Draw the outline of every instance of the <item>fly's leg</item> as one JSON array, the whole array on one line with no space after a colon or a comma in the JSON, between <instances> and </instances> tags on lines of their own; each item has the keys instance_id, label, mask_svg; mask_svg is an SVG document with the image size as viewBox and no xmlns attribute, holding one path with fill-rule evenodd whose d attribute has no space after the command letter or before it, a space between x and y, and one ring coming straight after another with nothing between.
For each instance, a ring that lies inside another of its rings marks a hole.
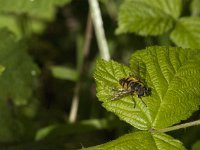
<instances>
[{"instance_id":1,"label":"fly's leg","mask_svg":"<svg viewBox=\"0 0 200 150\"><path fill-rule=\"evenodd\" d=\"M136 102L134 98L133 99L133 95L132 94L132 99L134 103L134 109L136 106Z\"/></svg>"},{"instance_id":2,"label":"fly's leg","mask_svg":"<svg viewBox=\"0 0 200 150\"><path fill-rule=\"evenodd\" d=\"M146 103L143 101L141 96L138 96L139 99L140 97L140 99L145 106L147 107Z\"/></svg>"},{"instance_id":3,"label":"fly's leg","mask_svg":"<svg viewBox=\"0 0 200 150\"><path fill-rule=\"evenodd\" d=\"M132 99L134 103L134 109L136 106L136 102L134 98L133 97L135 91L133 89L131 92Z\"/></svg>"}]
</instances>

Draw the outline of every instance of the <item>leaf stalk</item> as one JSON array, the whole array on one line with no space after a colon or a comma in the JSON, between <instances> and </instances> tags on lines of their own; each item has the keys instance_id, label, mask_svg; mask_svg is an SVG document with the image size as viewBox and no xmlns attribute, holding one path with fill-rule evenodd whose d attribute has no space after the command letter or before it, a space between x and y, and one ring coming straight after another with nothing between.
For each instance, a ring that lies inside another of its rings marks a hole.
<instances>
[{"instance_id":1,"label":"leaf stalk","mask_svg":"<svg viewBox=\"0 0 200 150\"><path fill-rule=\"evenodd\" d=\"M196 120L196 121L189 122L187 123L181 124L166 128L155 130L151 131L154 132L168 132L176 130L185 128L193 126L200 125L200 120Z\"/></svg>"}]
</instances>

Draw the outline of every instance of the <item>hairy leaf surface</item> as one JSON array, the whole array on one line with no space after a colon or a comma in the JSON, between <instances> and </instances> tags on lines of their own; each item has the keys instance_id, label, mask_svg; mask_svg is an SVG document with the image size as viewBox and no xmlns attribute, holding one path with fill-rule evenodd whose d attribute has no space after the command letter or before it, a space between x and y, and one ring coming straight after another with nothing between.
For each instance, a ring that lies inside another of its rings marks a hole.
<instances>
[{"instance_id":1,"label":"hairy leaf surface","mask_svg":"<svg viewBox=\"0 0 200 150\"><path fill-rule=\"evenodd\" d=\"M149 110L152 122L152 128L156 128L155 129L167 127L186 119L196 110L197 110L200 104L199 97L200 99L200 75L199 77L200 69L200 51L198 50L186 49L170 47L150 47L143 51L140 51L132 55L130 63L132 68L135 68L138 62L146 64L146 73L145 77L148 86L152 88L152 93L151 98L145 101Z\"/></svg>"},{"instance_id":2,"label":"hairy leaf surface","mask_svg":"<svg viewBox=\"0 0 200 150\"><path fill-rule=\"evenodd\" d=\"M144 105L140 100L138 100L136 108L134 110L134 104L133 100L131 96L122 97L121 99L117 100L111 100L115 94L115 90L120 89L121 87L118 81L122 78L127 77L133 73L127 66L118 63L114 61L109 61L109 62L102 60L98 60L96 65L96 69L94 77L96 81L97 85L97 96L99 100L103 102L103 106L108 110L115 113L116 114L123 120L140 129L146 129L150 126L149 113L147 109Z\"/></svg>"},{"instance_id":3,"label":"hairy leaf surface","mask_svg":"<svg viewBox=\"0 0 200 150\"><path fill-rule=\"evenodd\" d=\"M180 16L181 8L181 1L179 0L149 0L126 0L122 5L119 14L119 26L117 30L118 33L130 32L134 32L139 34L142 35L158 35L168 31L168 30L172 28L174 19L175 19Z\"/></svg>"},{"instance_id":4,"label":"hairy leaf surface","mask_svg":"<svg viewBox=\"0 0 200 150\"><path fill-rule=\"evenodd\" d=\"M173 31L170 36L173 42L177 44L176 45L180 46L184 48L199 48L200 50L200 18L198 17L186 17L179 19L174 30Z\"/></svg>"},{"instance_id":5,"label":"hairy leaf surface","mask_svg":"<svg viewBox=\"0 0 200 150\"><path fill-rule=\"evenodd\" d=\"M139 131L141 132L136 132L124 135L119 138L115 140L98 146L87 148L85 149L102 150L114 150L118 149L133 150L185 150L185 149L181 142L177 140L166 134L162 133L151 133L143 131Z\"/></svg>"},{"instance_id":6,"label":"hairy leaf surface","mask_svg":"<svg viewBox=\"0 0 200 150\"><path fill-rule=\"evenodd\" d=\"M108 61L101 60L97 61L96 71L94 76L97 84L97 97L103 102L103 106L108 110L115 113L117 115L123 120L141 130L146 130L151 128L158 129L167 127L186 119L196 110L197 110L200 104L199 97L200 99L200 79L199 75L200 71L200 51L198 50L186 49L170 47L150 47L148 48L137 52L133 54L130 60L130 65L131 69L128 67L113 61ZM147 108L141 100L137 95L133 96L129 95L123 97L118 100L111 100L116 93L116 89L122 88L118 81L121 79L131 75L140 76L142 81L143 79L146 86L151 88L151 96L142 97L142 99L147 106ZM136 108L134 108L133 98L136 102Z\"/></svg>"}]
</instances>

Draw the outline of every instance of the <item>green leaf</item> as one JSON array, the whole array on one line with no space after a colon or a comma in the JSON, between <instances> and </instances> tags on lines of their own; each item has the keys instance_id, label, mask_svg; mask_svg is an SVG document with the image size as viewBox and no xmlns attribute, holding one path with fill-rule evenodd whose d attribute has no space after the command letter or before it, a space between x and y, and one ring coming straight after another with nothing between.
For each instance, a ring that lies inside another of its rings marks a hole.
<instances>
[{"instance_id":1,"label":"green leaf","mask_svg":"<svg viewBox=\"0 0 200 150\"><path fill-rule=\"evenodd\" d=\"M6 69L2 75L0 77L0 99L5 101L6 100L11 99L14 103L18 105L22 105L26 104L29 99L32 95L33 85L37 75L39 71L38 68L33 62L31 58L27 53L26 51L26 47L23 41L17 41L13 35L11 33L4 29L0 29L0 64L2 64Z\"/></svg>"},{"instance_id":2,"label":"green leaf","mask_svg":"<svg viewBox=\"0 0 200 150\"><path fill-rule=\"evenodd\" d=\"M103 102L103 106L108 110L115 113L121 119L135 127L142 130L152 129L158 129L167 127L186 119L196 110L198 110L200 94L200 75L199 77L200 69L200 51L198 50L185 49L169 47L150 47L145 50L138 51L132 55L130 62L131 69L126 66L113 61L98 60L96 66L94 77L97 85L97 97ZM116 93L116 89L120 89L122 88L118 81L121 79L133 75L138 76L139 73L142 80L146 81L146 86L152 89L151 96L141 97L147 106L147 108L141 100L141 99L136 96L127 95L117 100L111 100ZM139 67L138 75L132 70L137 70L139 63ZM134 108L133 98L136 102L136 108Z\"/></svg>"},{"instance_id":3,"label":"green leaf","mask_svg":"<svg viewBox=\"0 0 200 150\"><path fill-rule=\"evenodd\" d=\"M59 66L52 66L51 69L52 73L54 77L60 79L64 79L73 81L77 81L78 79L78 72L75 70L70 68Z\"/></svg>"},{"instance_id":4,"label":"green leaf","mask_svg":"<svg viewBox=\"0 0 200 150\"><path fill-rule=\"evenodd\" d=\"M0 14L0 28L6 27L7 28L11 31L14 32L19 38L21 35L21 31L19 27L19 24L17 24L17 21L15 17L13 16Z\"/></svg>"},{"instance_id":5,"label":"green leaf","mask_svg":"<svg viewBox=\"0 0 200 150\"><path fill-rule=\"evenodd\" d=\"M195 143L192 147L192 150L199 150L200 146L200 140L199 140L196 142Z\"/></svg>"},{"instance_id":6,"label":"green leaf","mask_svg":"<svg viewBox=\"0 0 200 150\"><path fill-rule=\"evenodd\" d=\"M20 127L20 125L18 121L16 120L16 116L14 116L13 109L13 107L9 100L6 101L2 99L0 99L0 142L8 142L15 141L22 131Z\"/></svg>"},{"instance_id":7,"label":"green leaf","mask_svg":"<svg viewBox=\"0 0 200 150\"><path fill-rule=\"evenodd\" d=\"M1 117L0 124L0 142L12 142L18 140L24 132L23 124L18 117L19 115L19 110L14 105L22 105L27 104L28 101L32 96L34 82L39 71L37 66L33 62L29 55L28 55L26 51L26 47L23 41L17 41L15 37L9 32L5 29L0 29L0 64L6 68L3 73L0 77L0 119ZM2 72L2 66L1 69Z\"/></svg>"},{"instance_id":8,"label":"green leaf","mask_svg":"<svg viewBox=\"0 0 200 150\"><path fill-rule=\"evenodd\" d=\"M40 32L44 30L45 24L44 23L53 19L56 14L56 7L58 6L62 6L65 4L70 2L72 0L21 0L17 1L7 0L0 0L0 27L6 27L11 31L12 31L19 37L23 36L22 29L28 30L29 33L34 32Z\"/></svg>"},{"instance_id":9,"label":"green leaf","mask_svg":"<svg viewBox=\"0 0 200 150\"><path fill-rule=\"evenodd\" d=\"M22 31L22 26L23 26L19 18L21 17L17 16L19 17L15 16L2 14L0 12L0 28L6 27L7 28L14 33L15 33L15 35L19 38L21 38L22 37L24 33ZM31 19L27 20L27 18L23 18L25 19L23 20L26 25L26 29L27 31L27 28L29 33L33 32L37 32L38 33L42 32L45 27L45 26L44 22L41 22L37 20Z\"/></svg>"},{"instance_id":10,"label":"green leaf","mask_svg":"<svg viewBox=\"0 0 200 150\"><path fill-rule=\"evenodd\" d=\"M7 13L24 14L28 14L28 16L35 17L37 17L47 19L49 20L50 19L55 15L55 10L56 6L62 6L65 4L70 2L70 0L47 0L49 1L43 0L26 0L14 1L10 0L4 1L6 0L0 0L0 12Z\"/></svg>"},{"instance_id":11,"label":"green leaf","mask_svg":"<svg viewBox=\"0 0 200 150\"><path fill-rule=\"evenodd\" d=\"M145 77L147 84L152 90L150 97L143 98L146 104L148 109L147 113L149 113L151 117L152 128L156 129L168 127L181 121L188 118L196 109L197 111L200 104L199 97L200 99L200 75L199 77L200 69L200 50L185 49L172 47L150 47L143 51L139 51L132 55L130 63L132 68L136 68L138 63L139 62L146 65L146 72Z\"/></svg>"},{"instance_id":12,"label":"green leaf","mask_svg":"<svg viewBox=\"0 0 200 150\"><path fill-rule=\"evenodd\" d=\"M200 1L198 0L192 0L190 7L190 9L192 16L200 16Z\"/></svg>"},{"instance_id":13,"label":"green leaf","mask_svg":"<svg viewBox=\"0 0 200 150\"><path fill-rule=\"evenodd\" d=\"M21 122L19 121L18 114L19 113L14 104L18 104L18 105L26 103L31 95L32 91L32 82L35 77L33 75L38 69L33 63L29 56L25 51L24 43L23 45L22 42L18 42L15 38L11 33L4 29L0 29L0 72L2 73L0 77L0 134L0 142L12 142L18 140L21 136L24 131L23 130Z\"/></svg>"},{"instance_id":14,"label":"green leaf","mask_svg":"<svg viewBox=\"0 0 200 150\"><path fill-rule=\"evenodd\" d=\"M113 141L100 145L92 147L87 148L85 149L100 150L114 150L118 149L135 150L148 150L146 149L153 150L185 150L185 149L181 142L177 140L166 134L162 133L151 133L143 131L139 131L141 132L136 132L128 134L125 135Z\"/></svg>"},{"instance_id":15,"label":"green leaf","mask_svg":"<svg viewBox=\"0 0 200 150\"><path fill-rule=\"evenodd\" d=\"M47 138L53 138L62 137L66 136L70 134L77 134L89 132L95 130L95 131L98 130L109 129L113 127L114 125L114 127L119 124L115 123L117 124L110 124L114 122L112 119L112 121L105 119L91 119L89 120L85 120L78 122L75 124L71 123L65 124L57 124L48 126L41 129L37 131L35 138L36 142L37 141Z\"/></svg>"},{"instance_id":16,"label":"green leaf","mask_svg":"<svg viewBox=\"0 0 200 150\"><path fill-rule=\"evenodd\" d=\"M133 74L131 70L131 69L124 65L118 63L114 61L110 61L108 62L104 60L98 60L96 64L96 68L94 76L97 86L97 96L99 100L103 102L103 106L108 110L115 113L117 115L123 120L140 129L144 130L150 128L150 122L149 117L147 113L144 112L148 110L147 109L139 100L137 105L135 110L134 108L134 104L133 100L131 96L123 97L122 99L114 101L115 100L112 101L113 96L115 93L113 89L117 89L120 88L119 81L121 78L126 77L132 74Z\"/></svg>"},{"instance_id":17,"label":"green leaf","mask_svg":"<svg viewBox=\"0 0 200 150\"><path fill-rule=\"evenodd\" d=\"M181 10L181 1L179 0L156 0L158 1L152 0L126 0L122 5L119 14L119 26L117 30L117 33L131 32L137 33L140 35L145 35L143 36L150 35L158 35L168 31L172 28L173 24L173 21L179 17Z\"/></svg>"},{"instance_id":18,"label":"green leaf","mask_svg":"<svg viewBox=\"0 0 200 150\"><path fill-rule=\"evenodd\" d=\"M184 17L177 21L176 27L175 28L172 32L170 36L171 39L175 44L184 48L200 48L200 18L198 17Z\"/></svg>"},{"instance_id":19,"label":"green leaf","mask_svg":"<svg viewBox=\"0 0 200 150\"><path fill-rule=\"evenodd\" d=\"M0 75L4 72L5 68L4 66L0 65Z\"/></svg>"}]
</instances>

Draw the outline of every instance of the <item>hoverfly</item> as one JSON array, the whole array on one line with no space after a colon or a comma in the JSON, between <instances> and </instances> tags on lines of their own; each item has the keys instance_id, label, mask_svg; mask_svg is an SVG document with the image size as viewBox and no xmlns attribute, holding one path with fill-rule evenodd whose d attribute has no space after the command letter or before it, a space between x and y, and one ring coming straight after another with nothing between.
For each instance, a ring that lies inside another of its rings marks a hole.
<instances>
[{"instance_id":1,"label":"hoverfly","mask_svg":"<svg viewBox=\"0 0 200 150\"><path fill-rule=\"evenodd\" d=\"M137 95L142 101L145 105L146 105L142 99L143 96L149 96L151 93L151 89L146 86L145 85L143 81L139 78L132 75L131 76L124 78L123 78L119 80L119 84L121 85L121 89L117 90L114 91L116 91L112 99L110 100L116 100L125 96L131 95L134 96L132 95ZM134 99L133 98L134 102L134 109L136 104L136 103Z\"/></svg>"}]
</instances>

